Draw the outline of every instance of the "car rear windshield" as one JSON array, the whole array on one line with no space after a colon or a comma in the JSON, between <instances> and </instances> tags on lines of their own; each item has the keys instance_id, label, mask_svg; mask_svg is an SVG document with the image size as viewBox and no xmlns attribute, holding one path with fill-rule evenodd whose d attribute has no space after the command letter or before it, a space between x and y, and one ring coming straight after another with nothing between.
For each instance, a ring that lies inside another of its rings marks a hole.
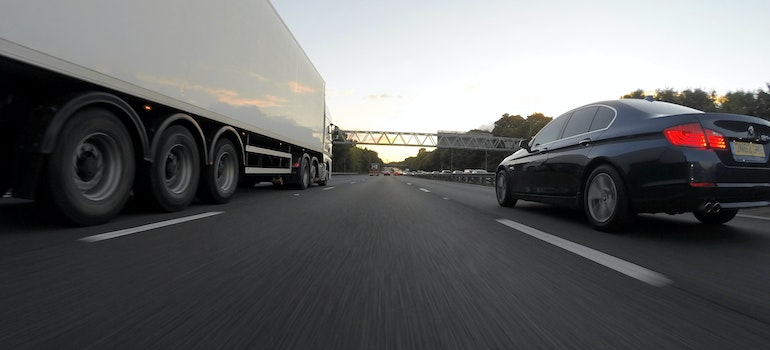
<instances>
[{"instance_id":1,"label":"car rear windshield","mask_svg":"<svg viewBox=\"0 0 770 350\"><path fill-rule=\"evenodd\" d=\"M649 115L665 115L684 114L703 113L702 111L688 107L670 103L658 101L651 102L644 100L625 100L624 103Z\"/></svg>"}]
</instances>

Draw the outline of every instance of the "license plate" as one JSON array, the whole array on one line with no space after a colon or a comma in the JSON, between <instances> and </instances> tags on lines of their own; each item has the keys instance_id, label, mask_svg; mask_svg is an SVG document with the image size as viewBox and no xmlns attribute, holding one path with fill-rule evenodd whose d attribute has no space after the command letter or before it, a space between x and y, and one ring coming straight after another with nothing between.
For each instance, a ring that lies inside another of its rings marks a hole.
<instances>
[{"instance_id":1,"label":"license plate","mask_svg":"<svg viewBox=\"0 0 770 350\"><path fill-rule=\"evenodd\" d=\"M746 142L734 141L733 144L733 152L735 155L755 157L759 157L764 158L765 156L764 145Z\"/></svg>"}]
</instances>

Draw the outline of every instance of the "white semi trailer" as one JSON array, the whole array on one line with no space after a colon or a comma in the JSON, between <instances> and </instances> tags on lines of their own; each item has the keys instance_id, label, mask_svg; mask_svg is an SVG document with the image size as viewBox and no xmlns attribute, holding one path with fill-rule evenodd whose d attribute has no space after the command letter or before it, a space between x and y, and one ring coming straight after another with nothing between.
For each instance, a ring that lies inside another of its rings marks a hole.
<instances>
[{"instance_id":1,"label":"white semi trailer","mask_svg":"<svg viewBox=\"0 0 770 350\"><path fill-rule=\"evenodd\" d=\"M132 193L166 211L184 210L195 197L214 203L226 203L233 195L238 184L271 181L304 189L314 183L325 185L331 175L331 136L325 101L325 83L268 0L221 0L217 1L155 0L4 0L0 12L0 195L10 190L15 197L45 201L72 222L83 225L103 223L119 213Z\"/></svg>"}]
</instances>

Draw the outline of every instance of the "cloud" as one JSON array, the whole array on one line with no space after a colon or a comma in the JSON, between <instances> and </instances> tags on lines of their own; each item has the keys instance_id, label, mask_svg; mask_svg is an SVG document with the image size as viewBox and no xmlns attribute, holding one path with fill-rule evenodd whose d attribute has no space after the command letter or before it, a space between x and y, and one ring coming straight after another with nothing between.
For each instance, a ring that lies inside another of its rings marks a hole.
<instances>
[{"instance_id":1,"label":"cloud","mask_svg":"<svg viewBox=\"0 0 770 350\"><path fill-rule=\"evenodd\" d=\"M317 91L311 87L300 84L302 83L292 81L288 83L293 92L301 94L309 93L313 93Z\"/></svg>"},{"instance_id":2,"label":"cloud","mask_svg":"<svg viewBox=\"0 0 770 350\"><path fill-rule=\"evenodd\" d=\"M167 87L171 87L175 90L181 90L201 92L213 97L219 102L225 103L229 105L238 107L247 106L253 106L265 108L270 107L281 107L287 100L273 95L266 94L259 98L246 98L241 96L237 91L223 88L214 88L201 85L188 85L185 81L177 79L169 79L157 77L145 74L138 74L137 79ZM297 84L297 89L302 89L313 90Z\"/></svg>"},{"instance_id":3,"label":"cloud","mask_svg":"<svg viewBox=\"0 0 770 350\"><path fill-rule=\"evenodd\" d=\"M234 106L253 106L266 108L267 107L277 107L282 105L285 100L272 95L264 95L264 99L249 99L240 97L238 93L232 90L224 89L206 89L206 91L217 97L217 101Z\"/></svg>"}]
</instances>

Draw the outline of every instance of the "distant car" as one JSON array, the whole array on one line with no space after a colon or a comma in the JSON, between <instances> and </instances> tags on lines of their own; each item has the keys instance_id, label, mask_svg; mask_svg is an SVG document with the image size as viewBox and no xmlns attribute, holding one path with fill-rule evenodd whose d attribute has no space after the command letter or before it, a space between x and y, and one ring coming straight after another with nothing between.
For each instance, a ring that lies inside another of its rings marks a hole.
<instances>
[{"instance_id":1,"label":"distant car","mask_svg":"<svg viewBox=\"0 0 770 350\"><path fill-rule=\"evenodd\" d=\"M500 206L513 207L519 199L583 208L590 224L601 230L612 231L627 227L637 213L691 213L704 224L722 224L731 220L741 208L770 206L770 122L756 117L731 114L709 113L670 103L637 99L625 99L595 103L580 107L555 118L521 149L503 160L496 169L496 197Z\"/></svg>"},{"instance_id":2,"label":"distant car","mask_svg":"<svg viewBox=\"0 0 770 350\"><path fill-rule=\"evenodd\" d=\"M386 170L384 171L382 171L382 175L385 176L390 176L391 174L391 172Z\"/></svg>"},{"instance_id":3,"label":"distant car","mask_svg":"<svg viewBox=\"0 0 770 350\"><path fill-rule=\"evenodd\" d=\"M451 173L453 174L464 174L464 171L460 170L456 170Z\"/></svg>"},{"instance_id":4,"label":"distant car","mask_svg":"<svg viewBox=\"0 0 770 350\"><path fill-rule=\"evenodd\" d=\"M442 169L441 174L450 174L453 172L450 170L443 170Z\"/></svg>"},{"instance_id":5,"label":"distant car","mask_svg":"<svg viewBox=\"0 0 770 350\"><path fill-rule=\"evenodd\" d=\"M472 169L471 174L488 174L490 173L485 170L481 169L475 169L477 170L473 170Z\"/></svg>"}]
</instances>

